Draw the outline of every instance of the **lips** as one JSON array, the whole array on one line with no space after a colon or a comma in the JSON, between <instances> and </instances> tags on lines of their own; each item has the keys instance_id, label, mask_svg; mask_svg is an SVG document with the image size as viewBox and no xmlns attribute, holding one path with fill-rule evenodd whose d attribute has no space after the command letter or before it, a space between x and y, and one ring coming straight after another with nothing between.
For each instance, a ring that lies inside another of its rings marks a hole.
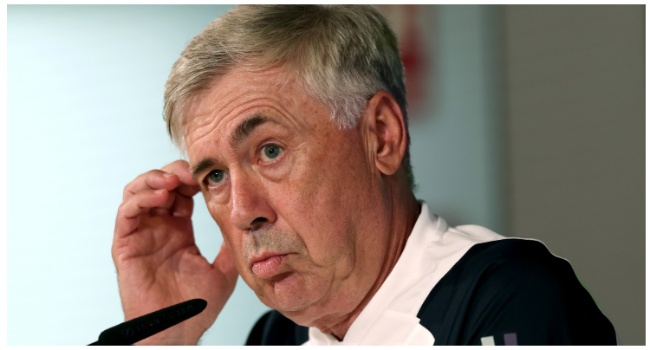
<instances>
[{"instance_id":1,"label":"lips","mask_svg":"<svg viewBox=\"0 0 650 350\"><path fill-rule=\"evenodd\" d=\"M251 261L251 269L254 274L259 278L264 279L268 279L280 273L284 262L287 258L288 254L276 253L267 253L253 258Z\"/></svg>"}]
</instances>

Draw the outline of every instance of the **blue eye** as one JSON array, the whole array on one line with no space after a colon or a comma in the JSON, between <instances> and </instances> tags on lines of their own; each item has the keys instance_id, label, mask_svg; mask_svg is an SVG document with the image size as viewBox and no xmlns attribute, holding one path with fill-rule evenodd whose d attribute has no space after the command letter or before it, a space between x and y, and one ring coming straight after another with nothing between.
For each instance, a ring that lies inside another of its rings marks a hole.
<instances>
[{"instance_id":1,"label":"blue eye","mask_svg":"<svg viewBox=\"0 0 650 350\"><path fill-rule=\"evenodd\" d=\"M223 171L219 170L212 170L207 176L208 185L209 184L217 184L221 182L225 176Z\"/></svg>"},{"instance_id":2,"label":"blue eye","mask_svg":"<svg viewBox=\"0 0 650 350\"><path fill-rule=\"evenodd\" d=\"M278 157L282 151L282 149L280 146L273 144L269 144L264 146L263 145L262 152L264 157L268 159L274 159Z\"/></svg>"}]
</instances>

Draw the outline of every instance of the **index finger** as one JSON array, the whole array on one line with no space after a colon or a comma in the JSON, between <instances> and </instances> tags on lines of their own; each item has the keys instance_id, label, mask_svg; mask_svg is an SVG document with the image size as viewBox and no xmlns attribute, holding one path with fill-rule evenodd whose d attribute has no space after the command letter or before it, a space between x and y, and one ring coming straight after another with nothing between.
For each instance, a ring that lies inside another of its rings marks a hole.
<instances>
[{"instance_id":1,"label":"index finger","mask_svg":"<svg viewBox=\"0 0 650 350\"><path fill-rule=\"evenodd\" d=\"M189 174L189 166L186 161L178 160L165 166L160 170L151 170L140 175L131 182L125 186L123 196L123 201L141 191L164 189L170 191L174 191L180 195L187 197L193 197L200 189L197 183Z\"/></svg>"},{"instance_id":2,"label":"index finger","mask_svg":"<svg viewBox=\"0 0 650 350\"><path fill-rule=\"evenodd\" d=\"M174 190L185 196L191 197L200 191L199 185L192 177L190 172L189 163L184 160L177 160L173 162L164 166L161 170L171 174L175 175L179 178L180 182L179 186Z\"/></svg>"}]
</instances>

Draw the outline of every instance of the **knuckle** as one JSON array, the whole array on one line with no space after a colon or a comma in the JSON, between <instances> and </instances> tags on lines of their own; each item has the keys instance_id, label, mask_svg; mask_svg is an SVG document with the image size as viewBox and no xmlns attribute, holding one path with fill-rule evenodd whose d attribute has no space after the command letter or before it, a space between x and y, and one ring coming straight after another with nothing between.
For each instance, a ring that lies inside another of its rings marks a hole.
<instances>
[{"instance_id":1,"label":"knuckle","mask_svg":"<svg viewBox=\"0 0 650 350\"><path fill-rule=\"evenodd\" d=\"M128 212L128 206L127 202L122 202L118 208L117 213L117 218L118 220L125 217L127 212Z\"/></svg>"},{"instance_id":2,"label":"knuckle","mask_svg":"<svg viewBox=\"0 0 650 350\"><path fill-rule=\"evenodd\" d=\"M124 207L124 203L123 203L118 207L117 211L117 215L116 215L118 220L124 216L124 211L125 211Z\"/></svg>"},{"instance_id":3,"label":"knuckle","mask_svg":"<svg viewBox=\"0 0 650 350\"><path fill-rule=\"evenodd\" d=\"M132 194L132 188L131 184L128 184L128 185L124 187L123 192L123 199L125 199L130 195Z\"/></svg>"},{"instance_id":4,"label":"knuckle","mask_svg":"<svg viewBox=\"0 0 650 350\"><path fill-rule=\"evenodd\" d=\"M161 170L154 169L141 174L125 186L123 190L123 199L125 199L151 187L151 184L154 183L156 178L162 174Z\"/></svg>"}]
</instances>

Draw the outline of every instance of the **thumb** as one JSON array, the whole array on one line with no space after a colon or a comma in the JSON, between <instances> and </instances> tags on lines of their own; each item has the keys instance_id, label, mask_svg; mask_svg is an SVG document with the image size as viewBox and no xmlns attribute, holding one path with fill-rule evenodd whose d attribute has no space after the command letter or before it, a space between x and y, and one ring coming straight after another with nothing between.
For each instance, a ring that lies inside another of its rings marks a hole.
<instances>
[{"instance_id":1,"label":"thumb","mask_svg":"<svg viewBox=\"0 0 650 350\"><path fill-rule=\"evenodd\" d=\"M215 259L212 265L223 274L227 281L233 285L233 288L237 278L238 274L235 263L229 248L227 244L224 241L221 246L220 250Z\"/></svg>"}]
</instances>

